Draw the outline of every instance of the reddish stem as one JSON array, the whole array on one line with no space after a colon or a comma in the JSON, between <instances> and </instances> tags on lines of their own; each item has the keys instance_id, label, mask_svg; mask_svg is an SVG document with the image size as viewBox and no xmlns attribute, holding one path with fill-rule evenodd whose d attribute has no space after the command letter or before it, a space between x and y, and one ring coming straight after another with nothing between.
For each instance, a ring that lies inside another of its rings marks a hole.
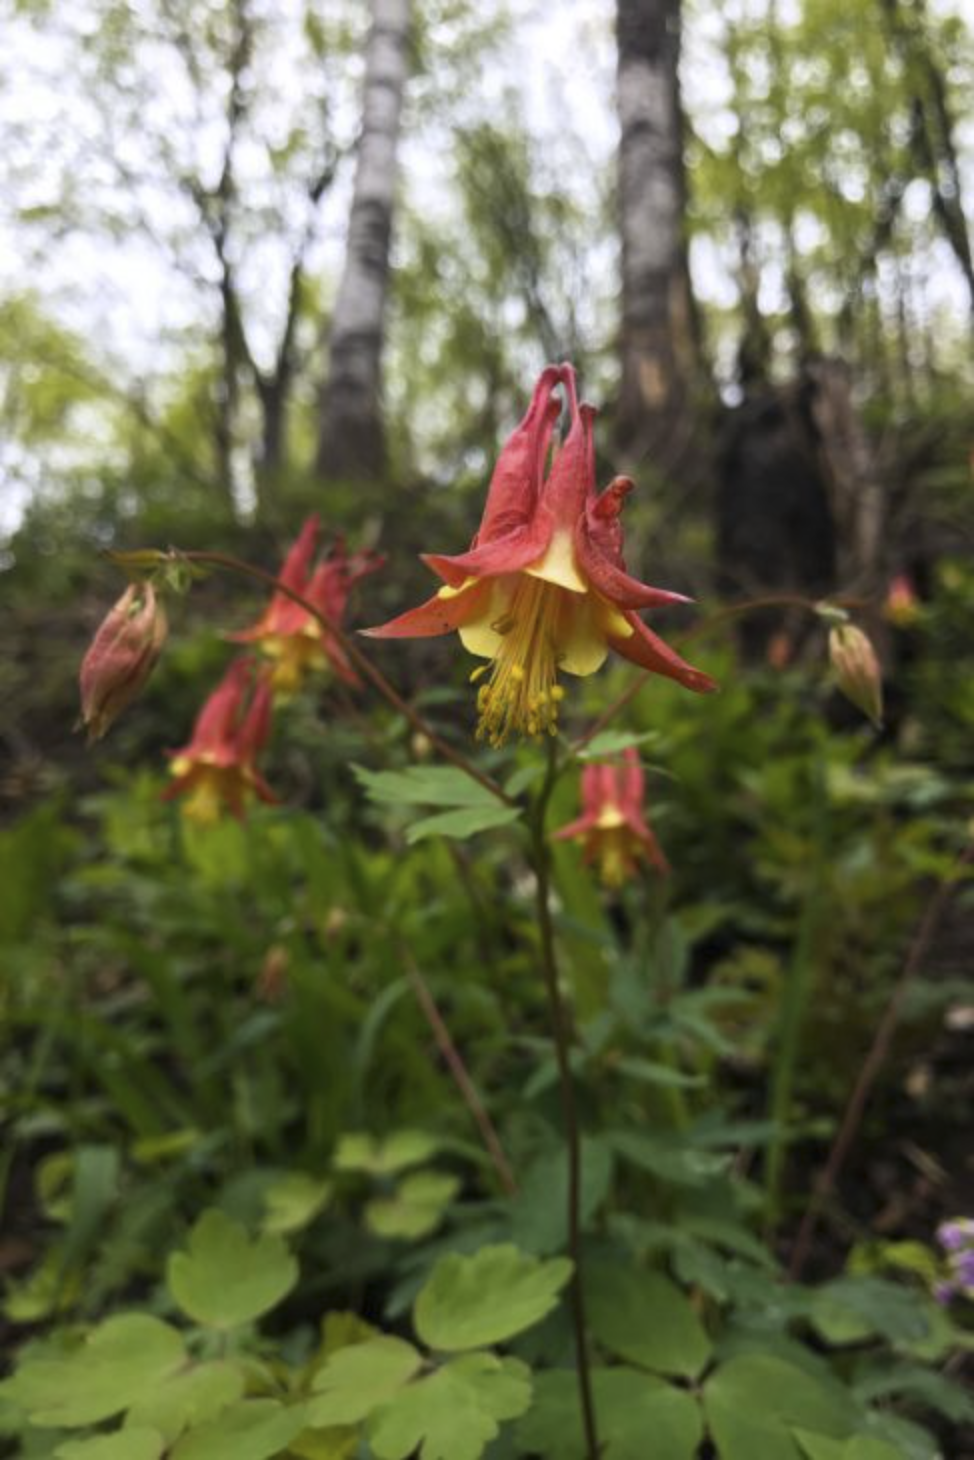
<instances>
[{"instance_id":1,"label":"reddish stem","mask_svg":"<svg viewBox=\"0 0 974 1460\"><path fill-rule=\"evenodd\" d=\"M496 1170L502 1187L508 1196L517 1195L517 1185L494 1126L473 1082L428 986L416 964L406 949L400 947L400 955L419 1004L429 1024L438 1048L476 1124Z\"/></svg>"}]
</instances>

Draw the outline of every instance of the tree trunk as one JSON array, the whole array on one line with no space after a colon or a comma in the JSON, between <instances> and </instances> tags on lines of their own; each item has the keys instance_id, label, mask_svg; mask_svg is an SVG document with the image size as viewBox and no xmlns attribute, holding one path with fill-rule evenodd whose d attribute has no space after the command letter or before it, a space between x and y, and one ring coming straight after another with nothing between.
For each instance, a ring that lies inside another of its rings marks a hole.
<instances>
[{"instance_id":1,"label":"tree trunk","mask_svg":"<svg viewBox=\"0 0 974 1460\"><path fill-rule=\"evenodd\" d=\"M620 124L618 196L622 251L621 387L616 426L618 447L630 460L651 452L661 470L676 466L688 437L690 389L697 369L698 354L684 233L685 189L678 69L680 38L680 0L617 0L617 100Z\"/></svg>"},{"instance_id":2,"label":"tree trunk","mask_svg":"<svg viewBox=\"0 0 974 1460\"><path fill-rule=\"evenodd\" d=\"M366 49L362 121L349 222L346 256L330 328L328 373L322 396L317 468L323 477L363 480L381 475L386 464L381 399L381 363L388 284L399 128L408 66L407 55L411 0L372 0L372 22Z\"/></svg>"}]
</instances>

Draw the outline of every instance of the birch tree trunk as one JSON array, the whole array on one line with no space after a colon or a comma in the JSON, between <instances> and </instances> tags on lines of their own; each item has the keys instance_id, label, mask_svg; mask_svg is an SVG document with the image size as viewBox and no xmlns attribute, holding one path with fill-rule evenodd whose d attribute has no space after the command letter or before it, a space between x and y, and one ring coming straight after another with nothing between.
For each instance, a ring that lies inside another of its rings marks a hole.
<instances>
[{"instance_id":1,"label":"birch tree trunk","mask_svg":"<svg viewBox=\"0 0 974 1460\"><path fill-rule=\"evenodd\" d=\"M366 48L362 117L344 266L330 328L328 375L322 392L317 467L321 476L365 480L382 474L385 462L381 391L381 366L397 166L397 148L408 63L407 55L411 0L371 0L372 21Z\"/></svg>"},{"instance_id":2,"label":"birch tree trunk","mask_svg":"<svg viewBox=\"0 0 974 1460\"><path fill-rule=\"evenodd\" d=\"M618 200L622 250L621 386L616 425L618 447L629 459L652 453L660 470L673 469L686 446L689 428L688 395L697 366L696 330L689 283L684 232L685 188L678 69L682 0L617 0L617 102L620 125Z\"/></svg>"}]
</instances>

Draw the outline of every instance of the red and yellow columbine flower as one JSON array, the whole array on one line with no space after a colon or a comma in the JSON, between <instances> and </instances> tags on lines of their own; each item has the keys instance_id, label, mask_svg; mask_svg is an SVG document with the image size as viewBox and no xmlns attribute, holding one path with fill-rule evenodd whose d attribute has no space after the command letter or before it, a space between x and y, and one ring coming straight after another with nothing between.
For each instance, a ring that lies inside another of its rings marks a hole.
<instances>
[{"instance_id":1,"label":"red and yellow columbine flower","mask_svg":"<svg viewBox=\"0 0 974 1460\"><path fill-rule=\"evenodd\" d=\"M574 369L568 364L544 369L527 413L506 444L496 464L481 525L469 551L458 556L424 555L424 560L445 582L429 601L368 632L375 637L429 637L457 630L466 649L487 661L471 677L480 681L478 734L497 746L512 733L535 735L555 731L562 689L558 674L589 675L602 665L610 648L644 668L701 692L716 688L710 677L690 666L651 631L638 616L639 609L688 600L681 595L645 585L627 574L622 553L621 507L634 483L619 476L599 496L596 491L593 428L595 408L577 402ZM559 403L553 392L563 384L572 418L567 438L545 474Z\"/></svg>"},{"instance_id":2,"label":"red and yellow columbine flower","mask_svg":"<svg viewBox=\"0 0 974 1460\"><path fill-rule=\"evenodd\" d=\"M668 873L669 866L656 838L643 816L644 776L636 751L631 748L624 753L623 764L595 763L584 767L581 780L582 816L554 833L555 839L578 839L582 841L584 860L597 863L601 879L607 886L616 887L635 874L638 859L643 857L661 873Z\"/></svg>"},{"instance_id":3,"label":"red and yellow columbine flower","mask_svg":"<svg viewBox=\"0 0 974 1460\"><path fill-rule=\"evenodd\" d=\"M90 742L101 738L124 709L138 697L159 657L167 635L166 617L152 583L130 584L102 622L83 660L80 672L81 718Z\"/></svg>"},{"instance_id":4,"label":"red and yellow columbine flower","mask_svg":"<svg viewBox=\"0 0 974 1460\"><path fill-rule=\"evenodd\" d=\"M184 814L203 823L216 820L224 808L239 818L252 795L268 803L276 799L254 763L270 736L272 693L268 680L255 671L254 661L241 659L234 662L199 713L189 745L172 753L171 768L174 780L163 796L168 799L185 794Z\"/></svg>"},{"instance_id":5,"label":"red and yellow columbine flower","mask_svg":"<svg viewBox=\"0 0 974 1460\"><path fill-rule=\"evenodd\" d=\"M896 575L890 582L883 607L883 617L896 628L910 628L921 616L920 604L910 576L904 572Z\"/></svg>"},{"instance_id":6,"label":"red and yellow columbine flower","mask_svg":"<svg viewBox=\"0 0 974 1460\"><path fill-rule=\"evenodd\" d=\"M228 637L237 642L254 643L272 662L271 689L285 696L296 692L308 670L330 669L347 683L356 686L359 682L338 639L327 631L315 617L281 591L275 592L265 612L255 624ZM343 620L350 591L357 581L382 565L381 556L366 551L348 556L341 541L337 542L330 556L313 569L320 519L312 513L288 553L280 574L280 581L300 595L337 627Z\"/></svg>"}]
</instances>

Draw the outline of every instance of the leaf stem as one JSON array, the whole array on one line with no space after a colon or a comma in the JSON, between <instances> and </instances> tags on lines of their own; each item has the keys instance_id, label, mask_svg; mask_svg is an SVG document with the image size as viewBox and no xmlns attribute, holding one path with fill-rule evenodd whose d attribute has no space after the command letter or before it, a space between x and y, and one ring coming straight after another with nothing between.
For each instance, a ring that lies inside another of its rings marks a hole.
<instances>
[{"instance_id":1,"label":"leaf stem","mask_svg":"<svg viewBox=\"0 0 974 1460\"><path fill-rule=\"evenodd\" d=\"M400 943L399 953L408 978L421 1009L429 1024L438 1048L463 1099L476 1125L497 1173L501 1186L508 1196L517 1195L517 1184L492 1121L480 1097L440 1010L410 951Z\"/></svg>"},{"instance_id":2,"label":"leaf stem","mask_svg":"<svg viewBox=\"0 0 974 1460\"><path fill-rule=\"evenodd\" d=\"M546 811L559 771L555 742L548 741L548 764L546 778L532 807L530 859L536 880L536 910L541 950L541 966L551 1019L551 1030L557 1065L568 1162L567 1218L568 1222L568 1249L574 1269L569 1291L575 1339L576 1367L587 1460L598 1460L600 1449L598 1440L588 1347L581 1249L580 1203L581 1191L581 1157L580 1134L569 1050L571 1035L569 1017L560 988L551 905L550 853L545 834Z\"/></svg>"}]
</instances>

